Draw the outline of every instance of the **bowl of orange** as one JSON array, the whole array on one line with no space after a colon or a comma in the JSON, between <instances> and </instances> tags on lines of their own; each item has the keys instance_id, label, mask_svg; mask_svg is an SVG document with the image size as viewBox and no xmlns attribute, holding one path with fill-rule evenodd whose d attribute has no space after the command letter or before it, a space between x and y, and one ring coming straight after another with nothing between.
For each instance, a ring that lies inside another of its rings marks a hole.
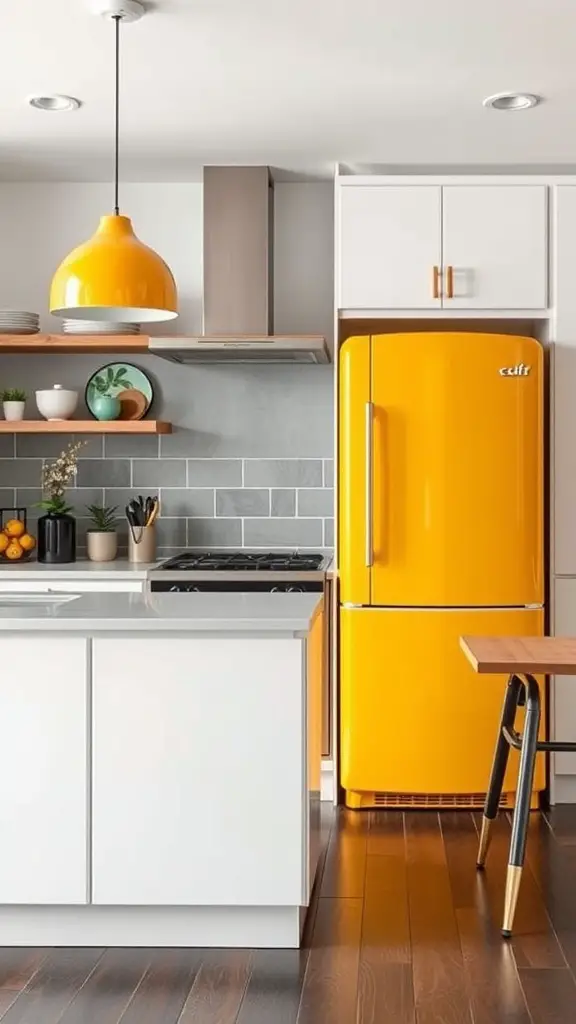
<instances>
[{"instance_id":1,"label":"bowl of orange","mask_svg":"<svg viewBox=\"0 0 576 1024\"><path fill-rule=\"evenodd\" d=\"M16 563L29 560L36 546L36 538L28 531L26 509L22 508L0 508L0 562Z\"/></svg>"}]
</instances>

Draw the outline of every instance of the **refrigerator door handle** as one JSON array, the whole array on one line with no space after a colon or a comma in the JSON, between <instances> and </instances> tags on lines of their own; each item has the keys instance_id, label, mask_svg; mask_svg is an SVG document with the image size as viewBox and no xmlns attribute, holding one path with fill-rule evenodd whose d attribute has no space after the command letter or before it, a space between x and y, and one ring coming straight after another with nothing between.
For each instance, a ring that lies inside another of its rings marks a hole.
<instances>
[{"instance_id":1,"label":"refrigerator door handle","mask_svg":"<svg viewBox=\"0 0 576 1024\"><path fill-rule=\"evenodd\" d=\"M367 402L365 408L365 485L366 489L365 500L365 563L368 568L373 567L373 432L374 406L372 402Z\"/></svg>"}]
</instances>

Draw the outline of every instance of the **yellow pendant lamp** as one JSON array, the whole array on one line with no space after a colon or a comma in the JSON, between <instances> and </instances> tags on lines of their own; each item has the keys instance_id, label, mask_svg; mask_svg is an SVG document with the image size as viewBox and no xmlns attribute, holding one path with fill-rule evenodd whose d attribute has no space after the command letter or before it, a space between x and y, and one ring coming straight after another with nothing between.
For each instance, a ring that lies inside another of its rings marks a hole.
<instances>
[{"instance_id":1,"label":"yellow pendant lamp","mask_svg":"<svg viewBox=\"0 0 576 1024\"><path fill-rule=\"evenodd\" d=\"M50 312L66 318L122 322L159 322L173 319L178 316L177 290L173 276L168 266L156 252L141 242L134 233L130 219L119 212L119 90L120 68L120 22L136 20L144 14L144 8L135 0L103 0L103 12L115 22L115 191L114 214L101 217L96 235L76 248L64 260L53 277L50 295Z\"/></svg>"}]
</instances>

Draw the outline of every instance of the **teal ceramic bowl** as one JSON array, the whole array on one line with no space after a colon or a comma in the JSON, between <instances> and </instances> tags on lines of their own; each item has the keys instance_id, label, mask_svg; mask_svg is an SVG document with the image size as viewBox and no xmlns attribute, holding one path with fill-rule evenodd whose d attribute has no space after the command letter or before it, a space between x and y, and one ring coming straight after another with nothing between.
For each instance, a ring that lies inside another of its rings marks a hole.
<instances>
[{"instance_id":1,"label":"teal ceramic bowl","mask_svg":"<svg viewBox=\"0 0 576 1024\"><path fill-rule=\"evenodd\" d=\"M103 396L101 395L93 398L92 403L92 410L97 419L101 421L109 421L117 419L121 411L121 404L118 398L110 396Z\"/></svg>"}]
</instances>

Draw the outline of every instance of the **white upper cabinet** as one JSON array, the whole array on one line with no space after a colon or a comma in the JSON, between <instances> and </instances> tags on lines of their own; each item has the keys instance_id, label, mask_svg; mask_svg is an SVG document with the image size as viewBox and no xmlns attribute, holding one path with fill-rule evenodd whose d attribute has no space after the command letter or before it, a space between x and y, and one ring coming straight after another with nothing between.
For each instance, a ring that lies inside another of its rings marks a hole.
<instances>
[{"instance_id":1,"label":"white upper cabinet","mask_svg":"<svg viewBox=\"0 0 576 1024\"><path fill-rule=\"evenodd\" d=\"M340 189L339 290L338 307L355 309L388 308L392 309L413 308L428 309L440 307L441 221L441 188L437 186L376 186L345 187Z\"/></svg>"},{"instance_id":2,"label":"white upper cabinet","mask_svg":"<svg viewBox=\"0 0 576 1024\"><path fill-rule=\"evenodd\" d=\"M337 276L338 308L349 310L428 310L433 309L480 310L538 310L547 308L548 248L547 185L395 185L362 183L339 186L338 272Z\"/></svg>"},{"instance_id":3,"label":"white upper cabinet","mask_svg":"<svg viewBox=\"0 0 576 1024\"><path fill-rule=\"evenodd\" d=\"M495 185L479 186L460 185L443 187L443 304L445 308L472 309L542 309L547 307L547 188L543 185Z\"/></svg>"}]
</instances>

